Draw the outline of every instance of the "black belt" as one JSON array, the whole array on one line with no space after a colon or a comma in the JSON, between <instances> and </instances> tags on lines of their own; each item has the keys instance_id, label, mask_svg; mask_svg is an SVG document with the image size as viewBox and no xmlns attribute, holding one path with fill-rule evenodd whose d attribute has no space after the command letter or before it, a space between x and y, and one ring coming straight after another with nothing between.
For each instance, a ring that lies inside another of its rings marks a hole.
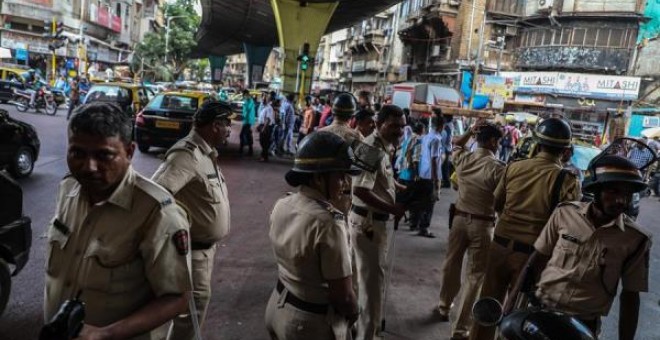
<instances>
[{"instance_id":1,"label":"black belt","mask_svg":"<svg viewBox=\"0 0 660 340\"><path fill-rule=\"evenodd\" d=\"M521 242L496 235L494 235L493 241L497 243L506 248L508 248L509 244L513 243L512 250L516 252L522 252L520 253L530 254L534 252L535 248L532 246Z\"/></svg>"},{"instance_id":2,"label":"black belt","mask_svg":"<svg viewBox=\"0 0 660 340\"><path fill-rule=\"evenodd\" d=\"M469 213L455 209L455 215L473 219L491 222L495 222L495 217L493 216L484 215L474 214Z\"/></svg>"},{"instance_id":3,"label":"black belt","mask_svg":"<svg viewBox=\"0 0 660 340\"><path fill-rule=\"evenodd\" d=\"M353 212L360 216L367 217L370 211L369 209L362 207L354 205L352 205L351 210ZM379 221L388 221L390 216L388 215L390 214L382 213L372 212L371 213L373 219Z\"/></svg>"},{"instance_id":4,"label":"black belt","mask_svg":"<svg viewBox=\"0 0 660 340\"><path fill-rule=\"evenodd\" d=\"M191 249L194 250L205 250L209 249L215 245L215 242L209 243L203 242L191 241Z\"/></svg>"},{"instance_id":5,"label":"black belt","mask_svg":"<svg viewBox=\"0 0 660 340\"><path fill-rule=\"evenodd\" d=\"M328 304L319 304L307 302L298 298L290 292L288 292L285 298L285 302L303 311L317 314L326 315L328 310ZM278 280L276 288L278 293L281 294L285 287L282 282Z\"/></svg>"}]
</instances>

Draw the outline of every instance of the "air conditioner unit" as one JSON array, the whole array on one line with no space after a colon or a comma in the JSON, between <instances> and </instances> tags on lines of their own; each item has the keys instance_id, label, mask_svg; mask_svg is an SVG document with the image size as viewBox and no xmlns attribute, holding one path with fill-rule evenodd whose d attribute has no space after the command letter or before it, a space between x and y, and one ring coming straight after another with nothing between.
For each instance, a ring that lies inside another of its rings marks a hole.
<instances>
[{"instance_id":1,"label":"air conditioner unit","mask_svg":"<svg viewBox=\"0 0 660 340\"><path fill-rule=\"evenodd\" d=\"M518 30L518 28L514 26L507 26L505 30L505 35L508 36L517 36Z\"/></svg>"},{"instance_id":2,"label":"air conditioner unit","mask_svg":"<svg viewBox=\"0 0 660 340\"><path fill-rule=\"evenodd\" d=\"M550 11L554 4L554 1L552 0L538 0L538 6L539 11Z\"/></svg>"},{"instance_id":3,"label":"air conditioner unit","mask_svg":"<svg viewBox=\"0 0 660 340\"><path fill-rule=\"evenodd\" d=\"M448 3L451 6L459 6L460 4L460 0L449 0Z\"/></svg>"}]
</instances>

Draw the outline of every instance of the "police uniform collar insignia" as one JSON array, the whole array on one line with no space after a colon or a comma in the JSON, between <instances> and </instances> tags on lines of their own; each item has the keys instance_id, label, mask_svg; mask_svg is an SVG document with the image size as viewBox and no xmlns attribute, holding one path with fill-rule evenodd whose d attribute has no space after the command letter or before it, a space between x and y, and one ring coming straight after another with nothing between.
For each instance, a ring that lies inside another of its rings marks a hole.
<instances>
[{"instance_id":1,"label":"police uniform collar insignia","mask_svg":"<svg viewBox=\"0 0 660 340\"><path fill-rule=\"evenodd\" d=\"M173 234L172 238L172 242L173 242L178 253L178 254L183 256L188 254L189 250L189 239L188 232L185 230L178 230L177 232Z\"/></svg>"}]
</instances>

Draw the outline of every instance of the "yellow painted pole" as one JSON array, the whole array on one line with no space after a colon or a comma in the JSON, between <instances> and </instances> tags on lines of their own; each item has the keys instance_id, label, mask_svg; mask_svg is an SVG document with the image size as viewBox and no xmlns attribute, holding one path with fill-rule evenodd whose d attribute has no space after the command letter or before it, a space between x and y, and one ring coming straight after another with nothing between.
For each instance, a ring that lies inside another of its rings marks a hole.
<instances>
[{"instance_id":1,"label":"yellow painted pole","mask_svg":"<svg viewBox=\"0 0 660 340\"><path fill-rule=\"evenodd\" d=\"M321 37L325 32L329 22L334 12L338 5L338 2L319 3L309 2L302 6L299 0L270 0L275 18L280 46L284 51L284 57L281 76L283 81L282 88L282 92L287 93L299 93L295 86L298 78L298 72L303 73L309 72L309 70L304 71L299 69L298 58L300 47L307 42L310 46L310 56L314 59L316 54Z\"/></svg>"},{"instance_id":2,"label":"yellow painted pole","mask_svg":"<svg viewBox=\"0 0 660 340\"><path fill-rule=\"evenodd\" d=\"M301 78L299 94L298 102L302 108L303 107L304 107L305 84L305 79L306 71L302 71L301 69Z\"/></svg>"},{"instance_id":3,"label":"yellow painted pole","mask_svg":"<svg viewBox=\"0 0 660 340\"><path fill-rule=\"evenodd\" d=\"M51 86L55 86L56 74L56 57L55 50L53 50L52 53L52 69ZM52 19L52 35L53 39L50 40L54 43L54 38L56 34L57 27L56 26L56 19L54 16Z\"/></svg>"}]
</instances>

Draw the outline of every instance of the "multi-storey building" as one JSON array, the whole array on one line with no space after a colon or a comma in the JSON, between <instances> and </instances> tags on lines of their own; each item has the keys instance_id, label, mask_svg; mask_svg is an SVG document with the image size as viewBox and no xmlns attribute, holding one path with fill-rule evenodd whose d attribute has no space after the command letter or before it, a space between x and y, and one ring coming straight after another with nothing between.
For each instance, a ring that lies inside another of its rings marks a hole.
<instances>
[{"instance_id":1,"label":"multi-storey building","mask_svg":"<svg viewBox=\"0 0 660 340\"><path fill-rule=\"evenodd\" d=\"M154 28L154 24L160 21L158 8L160 0L24 0L4 0L0 9L2 24L0 36L0 46L13 50L13 55L21 59L14 62L45 70L50 67L51 52L48 47L50 40L42 35L46 33L44 21L62 21L64 28L64 36L68 37L65 45L54 52L58 58L58 71L73 70L77 64L87 61L90 71L102 71L115 65L128 63L134 44L140 41L144 34ZM22 59L27 53L27 61Z\"/></svg>"},{"instance_id":2,"label":"multi-storey building","mask_svg":"<svg viewBox=\"0 0 660 340\"><path fill-rule=\"evenodd\" d=\"M343 29L326 35L322 37L315 59L315 76L312 90L316 91L328 89L344 91L349 90L350 83L348 83L349 78L347 77L348 73L344 72L345 68L344 66L349 43L348 37L349 29Z\"/></svg>"}]
</instances>

